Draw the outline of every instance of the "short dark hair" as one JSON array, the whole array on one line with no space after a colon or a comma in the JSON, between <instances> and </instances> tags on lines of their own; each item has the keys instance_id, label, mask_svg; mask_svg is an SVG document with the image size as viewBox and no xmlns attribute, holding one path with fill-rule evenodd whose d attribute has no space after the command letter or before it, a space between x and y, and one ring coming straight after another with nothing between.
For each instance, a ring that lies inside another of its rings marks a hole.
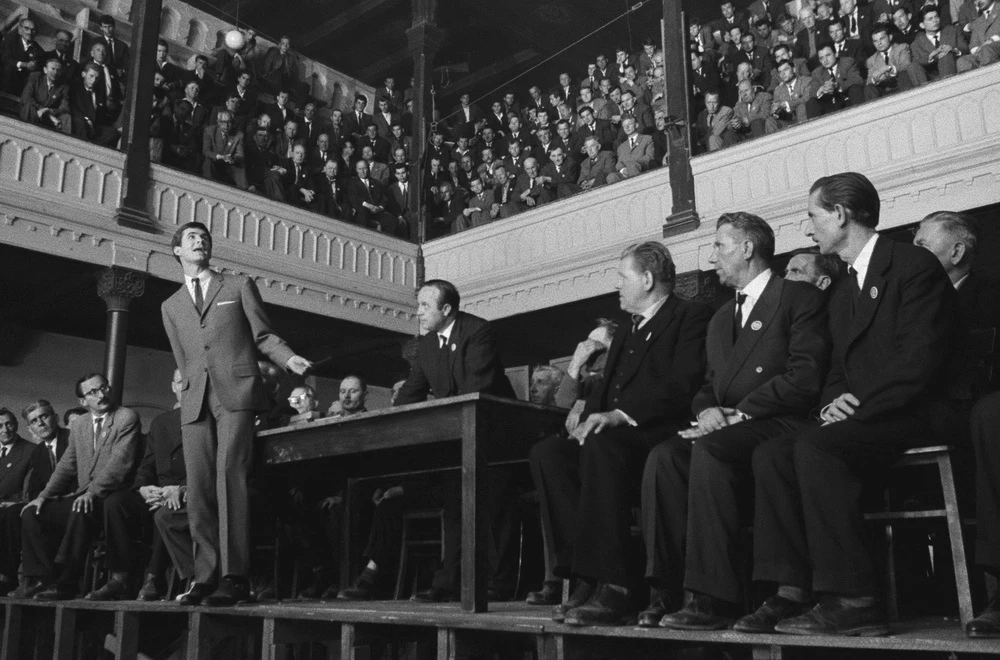
<instances>
[{"instance_id":1,"label":"short dark hair","mask_svg":"<svg viewBox=\"0 0 1000 660\"><path fill-rule=\"evenodd\" d=\"M975 219L969 214L951 211L937 211L929 214L921 220L921 224L928 222L934 222L941 223L945 231L963 243L970 255L974 255L977 251L979 232Z\"/></svg>"},{"instance_id":2,"label":"short dark hair","mask_svg":"<svg viewBox=\"0 0 1000 660\"><path fill-rule=\"evenodd\" d=\"M196 62L201 61L205 63L207 66L208 62L208 58L204 55L200 54L196 56L195 60Z\"/></svg>"},{"instance_id":3,"label":"short dark hair","mask_svg":"<svg viewBox=\"0 0 1000 660\"><path fill-rule=\"evenodd\" d=\"M359 100L364 102L367 106L368 99L366 95L364 94L356 94L355 97L355 102L359 101Z\"/></svg>"},{"instance_id":4,"label":"short dark hair","mask_svg":"<svg viewBox=\"0 0 1000 660\"><path fill-rule=\"evenodd\" d=\"M9 409L5 407L0 407L0 418L7 416L12 420L15 432L17 432L19 424L17 417L15 413Z\"/></svg>"},{"instance_id":5,"label":"short dark hair","mask_svg":"<svg viewBox=\"0 0 1000 660\"><path fill-rule=\"evenodd\" d=\"M802 248L792 251L790 257L801 255L807 255L814 258L814 264L815 268L820 275L824 275L830 278L831 282L831 286L836 283L841 276L845 265L843 261L835 254L824 254L819 250L818 246L813 246L806 248Z\"/></svg>"},{"instance_id":6,"label":"short dark hair","mask_svg":"<svg viewBox=\"0 0 1000 660\"><path fill-rule=\"evenodd\" d=\"M85 408L80 406L76 406L68 409L64 413L62 418L63 426L67 426L69 423L69 418L74 415L85 415L90 412Z\"/></svg>"},{"instance_id":7,"label":"short dark hair","mask_svg":"<svg viewBox=\"0 0 1000 660\"><path fill-rule=\"evenodd\" d=\"M115 20L110 14L106 14L101 17L99 21L99 25L104 25L115 26Z\"/></svg>"},{"instance_id":8,"label":"short dark hair","mask_svg":"<svg viewBox=\"0 0 1000 660\"><path fill-rule=\"evenodd\" d=\"M888 23L876 23L869 32L869 37L873 38L880 33L885 33L893 42L892 36L892 32L889 27Z\"/></svg>"},{"instance_id":9,"label":"short dark hair","mask_svg":"<svg viewBox=\"0 0 1000 660\"><path fill-rule=\"evenodd\" d=\"M207 226L200 222L189 222L180 226L175 232L171 240L171 254L173 249L180 246L184 232L189 229L201 229L207 236L210 249L213 243L211 234Z\"/></svg>"},{"instance_id":10,"label":"short dark hair","mask_svg":"<svg viewBox=\"0 0 1000 660\"><path fill-rule=\"evenodd\" d=\"M39 399L30 403L23 408L21 412L21 417L26 421L28 421L28 415L36 410L41 408L50 410L55 415L54 409L51 403L44 399Z\"/></svg>"},{"instance_id":11,"label":"short dark hair","mask_svg":"<svg viewBox=\"0 0 1000 660\"><path fill-rule=\"evenodd\" d=\"M106 376L100 372L92 372L83 376L76 381L75 387L75 391L78 398L84 398L84 393L82 387L83 383L91 379L99 377L103 379L106 383L108 382Z\"/></svg>"},{"instance_id":12,"label":"short dark hair","mask_svg":"<svg viewBox=\"0 0 1000 660\"><path fill-rule=\"evenodd\" d=\"M397 163L394 168L394 171L405 170L403 171L408 170L409 166L407 163Z\"/></svg>"},{"instance_id":13,"label":"short dark hair","mask_svg":"<svg viewBox=\"0 0 1000 660\"><path fill-rule=\"evenodd\" d=\"M440 279L432 279L424 283L420 288L435 288L438 292L438 308L441 309L445 304L449 304L452 308L452 313L457 313L460 303L460 295L455 285L446 280Z\"/></svg>"},{"instance_id":14,"label":"short dark hair","mask_svg":"<svg viewBox=\"0 0 1000 660\"><path fill-rule=\"evenodd\" d=\"M620 259L630 257L634 260L636 268L639 272L648 272L653 276L654 282L666 285L672 292L676 276L676 268L669 251L662 243L655 241L648 241L627 246L621 254Z\"/></svg>"},{"instance_id":15,"label":"short dark hair","mask_svg":"<svg viewBox=\"0 0 1000 660\"><path fill-rule=\"evenodd\" d=\"M918 24L923 22L925 18L928 13L937 13L940 18L941 12L937 5L924 5L918 12Z\"/></svg>"},{"instance_id":16,"label":"short dark hair","mask_svg":"<svg viewBox=\"0 0 1000 660\"><path fill-rule=\"evenodd\" d=\"M349 378L354 378L358 380L361 386L362 391L367 391L367 383L364 378L355 373L348 373L341 379L341 383L345 380Z\"/></svg>"},{"instance_id":17,"label":"short dark hair","mask_svg":"<svg viewBox=\"0 0 1000 660\"><path fill-rule=\"evenodd\" d=\"M759 216L743 211L737 211L722 214L717 222L717 229L726 224L730 224L735 228L743 232L754 245L755 251L768 262L773 258L775 250L775 238L773 230L767 222Z\"/></svg>"},{"instance_id":18,"label":"short dark hair","mask_svg":"<svg viewBox=\"0 0 1000 660\"><path fill-rule=\"evenodd\" d=\"M817 202L825 211L832 211L838 203L848 211L850 219L872 229L877 226L880 214L880 200L878 192L869 179L860 173L852 172L846 172L819 178L810 189L810 195L818 191Z\"/></svg>"},{"instance_id":19,"label":"short dark hair","mask_svg":"<svg viewBox=\"0 0 1000 660\"><path fill-rule=\"evenodd\" d=\"M157 40L157 46L162 46L168 49L169 51L169 45L168 43L165 39L161 38Z\"/></svg>"}]
</instances>

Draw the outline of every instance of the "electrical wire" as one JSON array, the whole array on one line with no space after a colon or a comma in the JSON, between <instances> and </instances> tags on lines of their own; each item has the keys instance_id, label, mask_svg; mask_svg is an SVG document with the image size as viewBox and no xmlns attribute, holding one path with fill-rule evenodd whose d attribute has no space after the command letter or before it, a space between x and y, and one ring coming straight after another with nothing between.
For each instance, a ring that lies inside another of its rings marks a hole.
<instances>
[{"instance_id":1,"label":"electrical wire","mask_svg":"<svg viewBox=\"0 0 1000 660\"><path fill-rule=\"evenodd\" d=\"M627 17L652 0L641 0L628 8L622 13L608 21L604 24L529 68L472 101L470 101L470 105L486 99L498 91L510 85L510 84L561 55L563 53L572 48L625 17ZM441 117L440 121L458 115L460 111L456 110L448 115Z\"/></svg>"}]
</instances>

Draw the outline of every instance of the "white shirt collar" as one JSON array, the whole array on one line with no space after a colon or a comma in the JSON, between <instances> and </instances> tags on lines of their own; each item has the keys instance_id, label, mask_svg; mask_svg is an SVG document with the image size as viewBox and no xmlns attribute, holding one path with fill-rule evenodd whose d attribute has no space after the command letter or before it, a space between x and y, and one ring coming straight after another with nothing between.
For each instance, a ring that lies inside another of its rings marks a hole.
<instances>
[{"instance_id":1,"label":"white shirt collar","mask_svg":"<svg viewBox=\"0 0 1000 660\"><path fill-rule=\"evenodd\" d=\"M641 328L659 311L669 298L669 295L668 295L648 307L642 314L643 319L636 327Z\"/></svg>"},{"instance_id":2,"label":"white shirt collar","mask_svg":"<svg viewBox=\"0 0 1000 660\"><path fill-rule=\"evenodd\" d=\"M193 300L195 296L194 281L197 279L201 285L203 296L207 294L209 285L211 281L211 271L207 269L201 272L196 278L185 275L185 283Z\"/></svg>"},{"instance_id":3,"label":"white shirt collar","mask_svg":"<svg viewBox=\"0 0 1000 660\"><path fill-rule=\"evenodd\" d=\"M874 249L876 243L878 239L878 234L874 234L862 249L851 266L855 269L859 289L863 287Z\"/></svg>"},{"instance_id":4,"label":"white shirt collar","mask_svg":"<svg viewBox=\"0 0 1000 660\"><path fill-rule=\"evenodd\" d=\"M438 331L437 333L439 337L443 337L446 343L450 341L450 336L452 332L455 325L455 319L449 325L442 330Z\"/></svg>"},{"instance_id":5,"label":"white shirt collar","mask_svg":"<svg viewBox=\"0 0 1000 660\"><path fill-rule=\"evenodd\" d=\"M959 290L969 277L970 273L968 273L953 284L955 290Z\"/></svg>"},{"instance_id":6,"label":"white shirt collar","mask_svg":"<svg viewBox=\"0 0 1000 660\"><path fill-rule=\"evenodd\" d=\"M766 268L738 292L745 294L749 302L754 303L759 299L772 276L772 271Z\"/></svg>"}]
</instances>

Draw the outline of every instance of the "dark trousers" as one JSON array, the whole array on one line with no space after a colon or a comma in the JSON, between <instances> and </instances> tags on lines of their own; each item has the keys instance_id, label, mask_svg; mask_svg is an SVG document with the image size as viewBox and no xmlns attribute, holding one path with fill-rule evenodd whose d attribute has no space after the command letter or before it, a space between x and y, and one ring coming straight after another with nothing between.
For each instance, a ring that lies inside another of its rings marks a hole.
<instances>
[{"instance_id":1,"label":"dark trousers","mask_svg":"<svg viewBox=\"0 0 1000 660\"><path fill-rule=\"evenodd\" d=\"M633 503L638 497L638 485L646 458L654 444L673 431L660 428L648 431L630 427L619 427L589 436L581 448L576 440L560 436L552 436L536 444L529 453L532 475L539 494L543 524L548 529L557 561L554 571L560 577L577 576L610 584L628 585L630 581L627 559Z\"/></svg>"},{"instance_id":2,"label":"dark trousers","mask_svg":"<svg viewBox=\"0 0 1000 660\"><path fill-rule=\"evenodd\" d=\"M24 505L20 503L13 503L0 509L0 561L0 574L12 581L16 580L18 569L21 562L21 551L22 547L20 514Z\"/></svg>"},{"instance_id":3,"label":"dark trousers","mask_svg":"<svg viewBox=\"0 0 1000 660\"><path fill-rule=\"evenodd\" d=\"M994 575L1000 575L1000 443L997 439L997 433L1000 428L1000 392L995 392L983 397L973 408L971 420L972 426L972 438L975 451L976 465L977 533L976 550L976 563L990 570Z\"/></svg>"},{"instance_id":4,"label":"dark trousers","mask_svg":"<svg viewBox=\"0 0 1000 660\"><path fill-rule=\"evenodd\" d=\"M103 521L103 500L95 499L90 513L72 512L74 497L57 501L47 501L39 512L32 506L25 510L22 516L22 545L23 575L30 578L51 579L56 577L55 566L59 565L62 571L58 578L60 582L74 585L82 573L87 553L93 540L99 535ZM120 549L108 543L108 562L120 560Z\"/></svg>"},{"instance_id":5,"label":"dark trousers","mask_svg":"<svg viewBox=\"0 0 1000 660\"><path fill-rule=\"evenodd\" d=\"M403 516L407 510L427 508L442 508L444 540L442 567L434 574L433 587L457 592L460 584L461 544L461 488L459 478L448 474L437 484L416 484L404 485L404 495L384 499L376 508L368 543L363 555L385 571L396 566L400 557ZM516 580L516 559L512 568L509 561L501 561L498 543L506 509L504 502L510 499L510 473L503 469L489 469L487 476L487 506L490 525L488 542L491 585L503 588L513 588ZM505 559L509 559L509 553L503 553Z\"/></svg>"},{"instance_id":6,"label":"dark trousers","mask_svg":"<svg viewBox=\"0 0 1000 660\"><path fill-rule=\"evenodd\" d=\"M135 490L122 490L111 494L106 499L103 506L105 531L108 545L108 571L130 571L134 564L134 546L136 541L143 538L143 532L148 526L151 520L151 514L142 497ZM111 547L117 548L112 554Z\"/></svg>"},{"instance_id":7,"label":"dark trousers","mask_svg":"<svg viewBox=\"0 0 1000 660\"><path fill-rule=\"evenodd\" d=\"M187 473L186 501L191 534L194 543L195 579L198 583L214 584L220 576L248 577L250 561L250 521L247 482L252 458L254 413L250 410L232 411L226 410L215 393L210 379L206 387L206 398L198 421L182 425L183 452Z\"/></svg>"},{"instance_id":8,"label":"dark trousers","mask_svg":"<svg viewBox=\"0 0 1000 660\"><path fill-rule=\"evenodd\" d=\"M873 558L867 543L868 535L860 505L863 486L881 481L887 469L906 449L926 443L930 425L921 414L894 414L870 421L847 420L824 426L813 426L785 437L762 444L755 450L752 459L755 488L754 543L754 579L844 596L870 596L875 594L876 571Z\"/></svg>"},{"instance_id":9,"label":"dark trousers","mask_svg":"<svg viewBox=\"0 0 1000 660\"><path fill-rule=\"evenodd\" d=\"M816 103L813 107L814 111L818 111L820 115L824 115L841 110L848 107L855 107L863 103L865 99L865 92L863 87L859 85L853 85L841 93L829 94L816 99Z\"/></svg>"},{"instance_id":10,"label":"dark trousers","mask_svg":"<svg viewBox=\"0 0 1000 660\"><path fill-rule=\"evenodd\" d=\"M153 518L158 535L178 574L185 580L194 576L194 551L187 509L183 507L178 510L171 510L166 507L161 507L155 511ZM153 561L148 572L154 572L152 569Z\"/></svg>"},{"instance_id":11,"label":"dark trousers","mask_svg":"<svg viewBox=\"0 0 1000 660\"><path fill-rule=\"evenodd\" d=\"M750 520L753 498L751 459L756 446L805 426L804 420L762 419L748 421L713 432L695 441L692 451L687 513L687 537L684 588L709 595L736 604L741 600L741 579L744 551L740 544L743 525Z\"/></svg>"},{"instance_id":12,"label":"dark trousers","mask_svg":"<svg viewBox=\"0 0 1000 660\"><path fill-rule=\"evenodd\" d=\"M655 446L646 459L641 486L641 523L647 561L645 576L654 586L667 589L678 596L682 583L687 532L689 480L692 448L692 441L676 435Z\"/></svg>"}]
</instances>

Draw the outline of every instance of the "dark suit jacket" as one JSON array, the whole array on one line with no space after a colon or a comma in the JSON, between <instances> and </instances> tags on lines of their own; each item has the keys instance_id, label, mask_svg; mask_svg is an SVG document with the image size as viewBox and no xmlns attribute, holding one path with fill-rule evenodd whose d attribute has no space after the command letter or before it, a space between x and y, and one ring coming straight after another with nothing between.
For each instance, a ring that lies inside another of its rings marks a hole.
<instances>
[{"instance_id":1,"label":"dark suit jacket","mask_svg":"<svg viewBox=\"0 0 1000 660\"><path fill-rule=\"evenodd\" d=\"M345 220L351 220L351 208L346 199L345 187L341 180L336 180L336 190L321 171L314 178L313 188L316 192L312 207L315 211L329 217Z\"/></svg>"},{"instance_id":2,"label":"dark suit jacket","mask_svg":"<svg viewBox=\"0 0 1000 660\"><path fill-rule=\"evenodd\" d=\"M825 42L830 40L828 35L815 26L810 36L810 31L806 29L799 30L796 34L796 40L793 50L793 59L798 59L805 60L809 67L813 68L818 65L818 61L817 56L812 47L810 41L811 35L813 39L816 51Z\"/></svg>"},{"instance_id":3,"label":"dark suit jacket","mask_svg":"<svg viewBox=\"0 0 1000 660\"><path fill-rule=\"evenodd\" d=\"M434 332L422 336L418 341L417 357L408 376L397 397L395 406L425 401L430 393L438 399L463 394L479 392L510 398L516 398L512 387L504 372L498 352L495 332L492 325L483 319L460 311L450 334L446 349L439 348L438 334Z\"/></svg>"},{"instance_id":4,"label":"dark suit jacket","mask_svg":"<svg viewBox=\"0 0 1000 660\"><path fill-rule=\"evenodd\" d=\"M19 32L15 27L3 40L1 63L2 61L2 91L19 96L31 72L27 71L19 71L17 67L18 62L35 61L38 65L37 71L41 71L44 63L44 51L37 42L32 41L26 50Z\"/></svg>"},{"instance_id":5,"label":"dark suit jacket","mask_svg":"<svg viewBox=\"0 0 1000 660\"><path fill-rule=\"evenodd\" d=\"M958 313L956 292L935 256L921 248L881 237L877 241L865 279L856 303L856 313L851 312L855 304L848 276L838 283L829 304L833 350L831 366L820 401L823 407L844 393L852 393L861 403L852 419L861 421L870 420L894 411L919 409L942 393L947 383L943 370L954 335Z\"/></svg>"},{"instance_id":6,"label":"dark suit jacket","mask_svg":"<svg viewBox=\"0 0 1000 660\"><path fill-rule=\"evenodd\" d=\"M705 331L712 313L708 307L700 303L688 301L671 294L660 309L638 332L640 344L638 357L630 362L631 370L624 375L621 391L609 392L612 378L623 359L622 348L633 327L630 321L620 323L610 347L601 385L590 394L584 409L584 418L592 413L621 410L635 421L641 429L662 425L675 425L688 416L692 399L703 381L705 365Z\"/></svg>"},{"instance_id":7,"label":"dark suit jacket","mask_svg":"<svg viewBox=\"0 0 1000 660\"><path fill-rule=\"evenodd\" d=\"M610 151L599 151L597 157L592 161L589 157L585 157L581 162L578 183L582 184L589 180L594 179L596 185L603 185L606 181L607 175L615 171L615 157Z\"/></svg>"},{"instance_id":8,"label":"dark suit jacket","mask_svg":"<svg viewBox=\"0 0 1000 660\"><path fill-rule=\"evenodd\" d=\"M58 83L53 86L50 94L46 77L44 72L35 72L30 75L21 95L21 120L36 124L40 122L37 113L42 108L50 108L56 117L68 115L70 111L68 86L63 83Z\"/></svg>"},{"instance_id":9,"label":"dark suit jacket","mask_svg":"<svg viewBox=\"0 0 1000 660\"><path fill-rule=\"evenodd\" d=\"M695 415L708 408L720 406L734 408L756 419L788 415L804 417L813 409L819 397L829 360L830 344L825 295L810 284L786 281L773 274L748 316L735 344L733 340L735 305L731 300L719 308L709 324L706 342L708 365L705 383L692 404Z\"/></svg>"},{"instance_id":10,"label":"dark suit jacket","mask_svg":"<svg viewBox=\"0 0 1000 660\"><path fill-rule=\"evenodd\" d=\"M589 125L582 125L576 130L571 139L569 147L573 156L579 160L585 157L583 150L586 139L593 136L598 140L601 150L610 151L616 138L616 134L609 121L601 119L595 119L595 124L592 129Z\"/></svg>"},{"instance_id":11,"label":"dark suit jacket","mask_svg":"<svg viewBox=\"0 0 1000 660\"><path fill-rule=\"evenodd\" d=\"M555 192L557 197L561 199L572 195L580 191L577 181L579 177L579 167L574 159L566 159L557 172L555 164L551 162L545 165L541 170L541 175L552 178L551 189Z\"/></svg>"},{"instance_id":12,"label":"dark suit jacket","mask_svg":"<svg viewBox=\"0 0 1000 660\"><path fill-rule=\"evenodd\" d=\"M346 180L346 188L347 198L354 211L354 222L365 227L373 226L376 221L376 215L362 205L364 201L377 206L385 207L386 203L385 194L385 187L378 181L369 176L369 186L366 187L359 177L355 176Z\"/></svg>"},{"instance_id":13,"label":"dark suit jacket","mask_svg":"<svg viewBox=\"0 0 1000 660\"><path fill-rule=\"evenodd\" d=\"M914 40L910 47L913 61L926 68L937 69L937 60L930 62L929 55L935 49L925 32L921 32ZM939 38L941 44L946 44L958 50L962 53L967 53L969 49L963 34L954 25L946 25L941 28Z\"/></svg>"},{"instance_id":14,"label":"dark suit jacket","mask_svg":"<svg viewBox=\"0 0 1000 660\"><path fill-rule=\"evenodd\" d=\"M128 45L121 39L117 37L113 38L113 47L109 44L107 40L102 36L95 41L101 43L106 46L108 62L118 71L126 70L128 65L130 51Z\"/></svg>"},{"instance_id":15,"label":"dark suit jacket","mask_svg":"<svg viewBox=\"0 0 1000 660\"><path fill-rule=\"evenodd\" d=\"M25 501L25 495L28 489L29 473L32 465L31 458L35 446L30 442L16 434L9 452L0 465L0 502L18 502Z\"/></svg>"},{"instance_id":16,"label":"dark suit jacket","mask_svg":"<svg viewBox=\"0 0 1000 660\"><path fill-rule=\"evenodd\" d=\"M854 60L845 57L839 59L836 68L836 82L840 89L845 93L851 86L864 86L864 81ZM830 75L827 69L821 66L815 69L812 74L814 97L818 93L820 88L826 81L830 79Z\"/></svg>"},{"instance_id":17,"label":"dark suit jacket","mask_svg":"<svg viewBox=\"0 0 1000 660\"><path fill-rule=\"evenodd\" d=\"M27 490L27 496L28 500L34 499L45 487L54 471L54 467L51 463L50 456L45 443L42 442L32 448L31 461L31 467ZM56 461L60 460L67 448L69 440L69 429L60 427L56 441Z\"/></svg>"},{"instance_id":18,"label":"dark suit jacket","mask_svg":"<svg viewBox=\"0 0 1000 660\"><path fill-rule=\"evenodd\" d=\"M301 207L306 207L307 203L304 199L300 191L302 189L313 190L314 181L310 169L304 164L299 168L297 177L294 164L289 160L285 160L279 164L286 169L286 173L281 177L286 202L297 205Z\"/></svg>"},{"instance_id":19,"label":"dark suit jacket","mask_svg":"<svg viewBox=\"0 0 1000 660\"><path fill-rule=\"evenodd\" d=\"M165 486L184 485L186 481L186 472L183 453L181 427L181 408L176 408L156 416L151 423L146 439L144 456L139 466L134 483L135 488L146 486Z\"/></svg>"},{"instance_id":20,"label":"dark suit jacket","mask_svg":"<svg viewBox=\"0 0 1000 660\"><path fill-rule=\"evenodd\" d=\"M40 495L48 499L60 496L77 496L87 492L102 498L115 491L128 488L132 485L142 448L140 421L138 415L128 408L119 407L109 413L102 428L101 437L96 439L96 451L94 434L93 417L89 414L74 419L69 428L69 443L56 468Z\"/></svg>"},{"instance_id":21,"label":"dark suit jacket","mask_svg":"<svg viewBox=\"0 0 1000 660\"><path fill-rule=\"evenodd\" d=\"M372 115L366 113L362 113L360 122L354 110L343 113L343 124L349 135L355 140L360 139L365 133L367 126L375 124Z\"/></svg>"},{"instance_id":22,"label":"dark suit jacket","mask_svg":"<svg viewBox=\"0 0 1000 660\"><path fill-rule=\"evenodd\" d=\"M263 410L266 402L263 383L257 363L258 351L282 368L294 354L281 338L274 334L257 287L247 276L213 273L200 317L195 307L188 287L183 285L161 305L164 325L176 363L182 375L182 423L189 424L197 420L202 409L209 378L216 394L226 411Z\"/></svg>"}]
</instances>

